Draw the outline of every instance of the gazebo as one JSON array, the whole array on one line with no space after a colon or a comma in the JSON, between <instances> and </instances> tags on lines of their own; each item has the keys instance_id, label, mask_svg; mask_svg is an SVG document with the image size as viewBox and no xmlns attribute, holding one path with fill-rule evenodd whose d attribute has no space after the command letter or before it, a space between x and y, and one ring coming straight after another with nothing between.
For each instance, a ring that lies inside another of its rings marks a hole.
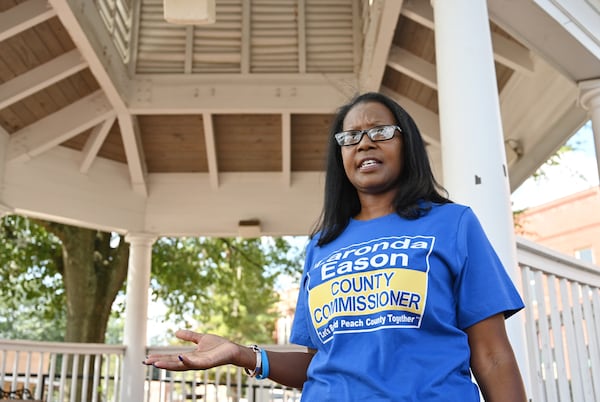
<instances>
[{"instance_id":1,"label":"gazebo","mask_svg":"<svg viewBox=\"0 0 600 402\"><path fill-rule=\"evenodd\" d=\"M509 195L591 117L593 123L597 156L600 152L600 2L596 0L453 0L186 0L187 6L209 12L214 3L216 22L179 24L165 21L163 0L7 0L0 2L0 211L126 234L131 246L125 334L126 351L122 400L142 400L144 346L136 341L145 338L151 245L158 236L274 236L307 234L319 213L323 194L323 168L328 126L335 109L358 92L380 91L396 99L414 117L424 136L435 172L454 200L473 206L504 262L519 283ZM521 365L527 367L523 324L517 318L509 320L509 332Z\"/></svg>"}]
</instances>

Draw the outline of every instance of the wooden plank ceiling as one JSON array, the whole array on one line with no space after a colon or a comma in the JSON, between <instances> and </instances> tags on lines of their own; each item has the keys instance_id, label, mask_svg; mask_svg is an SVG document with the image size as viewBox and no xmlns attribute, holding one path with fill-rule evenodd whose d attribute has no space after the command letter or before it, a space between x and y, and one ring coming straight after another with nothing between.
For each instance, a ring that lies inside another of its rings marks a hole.
<instances>
[{"instance_id":1,"label":"wooden plank ceiling","mask_svg":"<svg viewBox=\"0 0 600 402\"><path fill-rule=\"evenodd\" d=\"M328 128L336 106L361 89L379 89L399 100L417 120L433 154L433 162L439 171L439 135L433 21L430 1L420 0L391 2L354 0L217 0L217 23L204 26L173 25L164 21L162 0L50 0L2 0L0 6L0 127L7 135L7 162L24 163L59 148L80 154L79 172L90 173L100 158L125 166L133 191L145 197L152 192L150 177L154 174L207 174L212 184L206 191L218 191L225 174L250 173L277 173L283 175L284 188L292 186L292 177L299 172L322 172ZM533 52L492 22L498 90L501 95L514 79L524 80L537 74ZM515 131L506 135L524 143ZM286 233L283 228L271 232Z\"/></svg>"}]
</instances>

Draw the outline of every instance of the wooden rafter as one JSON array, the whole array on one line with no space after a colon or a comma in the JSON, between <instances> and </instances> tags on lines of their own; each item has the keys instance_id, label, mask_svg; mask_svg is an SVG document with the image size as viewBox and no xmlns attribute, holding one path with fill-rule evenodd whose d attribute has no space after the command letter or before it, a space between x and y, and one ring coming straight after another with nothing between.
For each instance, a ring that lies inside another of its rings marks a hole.
<instances>
[{"instance_id":1,"label":"wooden rafter","mask_svg":"<svg viewBox=\"0 0 600 402\"><path fill-rule=\"evenodd\" d=\"M395 29L402 7L403 1L399 0L377 0L373 2L369 16L369 23L366 35L360 72L359 73L359 83L361 91L377 91L381 85L389 49L392 42Z\"/></svg>"},{"instance_id":2,"label":"wooden rafter","mask_svg":"<svg viewBox=\"0 0 600 402\"><path fill-rule=\"evenodd\" d=\"M208 113L203 113L203 124L207 163L208 161L209 178L212 189L217 189L219 186L219 176L216 146L215 143L214 125L213 123L212 114Z\"/></svg>"},{"instance_id":3,"label":"wooden rafter","mask_svg":"<svg viewBox=\"0 0 600 402\"><path fill-rule=\"evenodd\" d=\"M533 61L529 50L506 38L492 31L492 43L494 55L494 59L498 62L510 68L530 75L534 69ZM406 0L402 11L402 15L432 30L435 30L432 5L428 1Z\"/></svg>"},{"instance_id":4,"label":"wooden rafter","mask_svg":"<svg viewBox=\"0 0 600 402\"><path fill-rule=\"evenodd\" d=\"M50 149L114 116L114 111L102 91L97 91L42 119L12 134L10 138L8 149L8 160L24 162Z\"/></svg>"},{"instance_id":5,"label":"wooden rafter","mask_svg":"<svg viewBox=\"0 0 600 402\"><path fill-rule=\"evenodd\" d=\"M0 31L0 42L47 20L55 16L57 12L51 7L49 7L47 1L43 0L29 0L15 6L4 12L0 13L0 27L3 27Z\"/></svg>"},{"instance_id":6,"label":"wooden rafter","mask_svg":"<svg viewBox=\"0 0 600 402\"><path fill-rule=\"evenodd\" d=\"M72 50L52 60L22 74L0 86L0 110L23 99L32 94L50 86L55 83L80 71L87 67L87 63L81 57L77 50Z\"/></svg>"}]
</instances>

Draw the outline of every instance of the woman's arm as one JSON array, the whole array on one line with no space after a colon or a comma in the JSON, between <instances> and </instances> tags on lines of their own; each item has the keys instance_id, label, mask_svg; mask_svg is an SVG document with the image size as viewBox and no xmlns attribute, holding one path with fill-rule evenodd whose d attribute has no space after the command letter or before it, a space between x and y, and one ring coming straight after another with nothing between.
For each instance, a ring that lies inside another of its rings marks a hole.
<instances>
[{"instance_id":1,"label":"woman's arm","mask_svg":"<svg viewBox=\"0 0 600 402\"><path fill-rule=\"evenodd\" d=\"M231 364L251 370L255 369L256 359L256 353L249 348L232 342L224 338L215 335L198 333L185 330L178 330L175 334L177 338L195 343L197 347L192 352L178 354L150 355L143 361L144 364L152 365L158 368L175 371L182 371L196 369L206 369L224 365ZM301 389L306 379L306 371L315 352L278 352L268 351L270 371L269 378L283 385Z\"/></svg>"},{"instance_id":2,"label":"woman's arm","mask_svg":"<svg viewBox=\"0 0 600 402\"><path fill-rule=\"evenodd\" d=\"M513 351L506 333L503 314L498 314L481 321L466 329L471 352L471 367L486 402L526 402L527 399L523 383Z\"/></svg>"}]
</instances>

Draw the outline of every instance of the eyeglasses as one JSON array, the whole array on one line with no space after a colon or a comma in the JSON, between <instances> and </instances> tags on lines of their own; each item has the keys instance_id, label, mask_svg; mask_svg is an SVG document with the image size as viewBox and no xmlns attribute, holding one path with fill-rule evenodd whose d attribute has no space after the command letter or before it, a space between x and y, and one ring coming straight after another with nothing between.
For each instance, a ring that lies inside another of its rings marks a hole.
<instances>
[{"instance_id":1,"label":"eyeglasses","mask_svg":"<svg viewBox=\"0 0 600 402\"><path fill-rule=\"evenodd\" d=\"M398 126L392 125L385 125L363 130L355 130L345 131L335 134L334 136L337 142L341 146L348 146L358 144L362 139L364 134L367 134L370 140L375 142L388 140L394 137L397 129L401 134L402 130Z\"/></svg>"}]
</instances>

